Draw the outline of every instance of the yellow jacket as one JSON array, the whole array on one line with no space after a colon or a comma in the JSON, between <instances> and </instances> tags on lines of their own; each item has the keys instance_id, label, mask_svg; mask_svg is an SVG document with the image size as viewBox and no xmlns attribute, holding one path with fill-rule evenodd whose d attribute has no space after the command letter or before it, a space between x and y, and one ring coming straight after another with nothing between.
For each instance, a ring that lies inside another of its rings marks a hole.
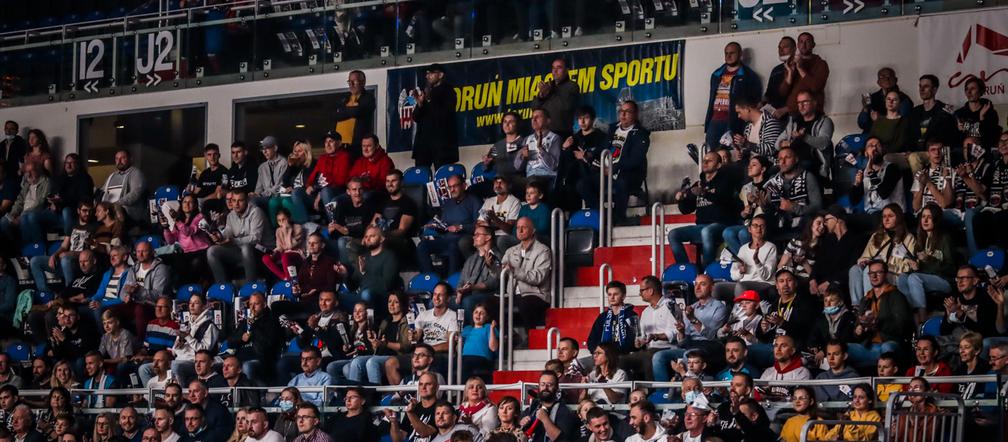
<instances>
[{"instance_id":1,"label":"yellow jacket","mask_svg":"<svg viewBox=\"0 0 1008 442\"><path fill-rule=\"evenodd\" d=\"M859 425L849 424L847 425L836 425L827 432L823 440L865 441L871 441L876 439L877 433L877 427L872 425ZM859 412L855 410L850 410L847 417L843 418L845 420L874 422L881 422L881 417L879 413L873 409L866 412ZM842 426L843 438L839 437L841 430Z\"/></svg>"},{"instance_id":2,"label":"yellow jacket","mask_svg":"<svg viewBox=\"0 0 1008 442\"><path fill-rule=\"evenodd\" d=\"M787 420L781 429L780 436L783 442L800 442L801 430L805 423L810 419L810 415L795 415ZM811 441L822 440L837 440L829 437L830 431L829 427L822 425L815 425L810 429L807 440Z\"/></svg>"},{"instance_id":3,"label":"yellow jacket","mask_svg":"<svg viewBox=\"0 0 1008 442\"><path fill-rule=\"evenodd\" d=\"M903 386L899 384L878 384L876 388L877 388L877 394L878 400L882 403L887 402L891 394L896 393L902 391Z\"/></svg>"}]
</instances>

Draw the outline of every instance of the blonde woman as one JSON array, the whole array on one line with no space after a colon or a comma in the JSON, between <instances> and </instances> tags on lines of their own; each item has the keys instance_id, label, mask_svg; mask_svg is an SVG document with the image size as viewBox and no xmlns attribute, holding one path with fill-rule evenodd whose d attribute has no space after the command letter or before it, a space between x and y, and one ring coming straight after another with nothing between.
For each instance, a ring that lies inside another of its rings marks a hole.
<instances>
[{"instance_id":1,"label":"blonde woman","mask_svg":"<svg viewBox=\"0 0 1008 442\"><path fill-rule=\"evenodd\" d=\"M102 413L97 415L93 428L91 442L108 442L112 440L115 432L115 422L116 420L111 413Z\"/></svg>"},{"instance_id":2,"label":"blonde woman","mask_svg":"<svg viewBox=\"0 0 1008 442\"><path fill-rule=\"evenodd\" d=\"M288 166L281 180L281 190L279 194L271 198L268 202L268 210L271 220L276 220L276 215L281 207L285 208L290 212L293 223L301 224L307 221L308 198L305 189L308 176L314 168L315 163L310 142L299 140L294 143L291 153L288 157Z\"/></svg>"},{"instance_id":3,"label":"blonde woman","mask_svg":"<svg viewBox=\"0 0 1008 442\"><path fill-rule=\"evenodd\" d=\"M465 398L459 406L460 421L469 423L478 429L486 438L500 423L498 418L497 407L488 399L486 385L480 377L474 376L467 380L465 390Z\"/></svg>"},{"instance_id":4,"label":"blonde woman","mask_svg":"<svg viewBox=\"0 0 1008 442\"><path fill-rule=\"evenodd\" d=\"M227 442L244 442L248 436L248 407L243 407L236 412L235 419L235 425L234 430Z\"/></svg>"},{"instance_id":5,"label":"blonde woman","mask_svg":"<svg viewBox=\"0 0 1008 442\"><path fill-rule=\"evenodd\" d=\"M68 389L78 388L81 384L75 378L70 363L65 360L60 360L54 365L50 379L50 388L62 387Z\"/></svg>"}]
</instances>

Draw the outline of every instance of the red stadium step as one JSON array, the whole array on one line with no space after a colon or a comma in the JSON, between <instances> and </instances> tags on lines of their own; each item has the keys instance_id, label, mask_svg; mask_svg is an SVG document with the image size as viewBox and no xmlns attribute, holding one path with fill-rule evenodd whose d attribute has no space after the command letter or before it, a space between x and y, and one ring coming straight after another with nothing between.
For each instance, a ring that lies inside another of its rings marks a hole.
<instances>
[{"instance_id":1,"label":"red stadium step","mask_svg":"<svg viewBox=\"0 0 1008 442\"><path fill-rule=\"evenodd\" d=\"M694 224L696 219L694 214L669 214L665 215L665 224ZM647 215L640 217L640 225L652 225L652 216Z\"/></svg>"},{"instance_id":2,"label":"red stadium step","mask_svg":"<svg viewBox=\"0 0 1008 442\"><path fill-rule=\"evenodd\" d=\"M542 371L536 370L526 370L524 371L517 370L513 371L493 371L493 384L509 384L522 381L532 383L538 383L539 377ZM516 398L520 398L520 390L517 389L513 390L498 390L488 392L489 399L497 403L505 396L512 396Z\"/></svg>"},{"instance_id":3,"label":"red stadium step","mask_svg":"<svg viewBox=\"0 0 1008 442\"><path fill-rule=\"evenodd\" d=\"M640 246L623 246L608 248L597 248L594 252L594 263L592 267L577 267L575 271L573 286L598 286L598 266L604 263L609 263L613 270L613 279L619 280L629 285L637 285L643 277L651 274L651 247L647 245ZM694 262L697 255L697 246L692 244L686 244L687 256ZM675 263L669 247L664 248L666 266Z\"/></svg>"}]
</instances>

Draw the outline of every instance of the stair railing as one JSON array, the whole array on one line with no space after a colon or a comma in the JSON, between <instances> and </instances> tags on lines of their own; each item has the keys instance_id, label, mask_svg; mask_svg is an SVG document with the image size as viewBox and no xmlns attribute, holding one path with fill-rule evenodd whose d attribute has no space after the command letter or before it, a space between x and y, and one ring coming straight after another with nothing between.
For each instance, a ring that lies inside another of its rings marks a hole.
<instances>
[{"instance_id":1,"label":"stair railing","mask_svg":"<svg viewBox=\"0 0 1008 442\"><path fill-rule=\"evenodd\" d=\"M562 306L563 298L565 267L565 243L566 217L562 209L556 207L551 213L550 245L552 262L551 289L551 308Z\"/></svg>"},{"instance_id":2,"label":"stair railing","mask_svg":"<svg viewBox=\"0 0 1008 442\"><path fill-rule=\"evenodd\" d=\"M604 311L607 306L606 296L607 297L606 285L608 282L613 280L613 270L609 263L604 263L599 266L598 272L599 276L600 301L599 310L600 315Z\"/></svg>"},{"instance_id":3,"label":"stair railing","mask_svg":"<svg viewBox=\"0 0 1008 442\"><path fill-rule=\"evenodd\" d=\"M665 247L666 243L665 224L665 215L664 206L661 202L657 202L652 205L651 212L652 230L651 253L652 275L659 275L664 271L665 265Z\"/></svg>"},{"instance_id":4,"label":"stair railing","mask_svg":"<svg viewBox=\"0 0 1008 442\"><path fill-rule=\"evenodd\" d=\"M546 339L547 353L547 358L550 360L555 358L553 351L554 351L554 347L559 348L560 332L559 327L550 327L547 331ZM554 345L554 341L556 341L555 347Z\"/></svg>"},{"instance_id":5,"label":"stair railing","mask_svg":"<svg viewBox=\"0 0 1008 442\"><path fill-rule=\"evenodd\" d=\"M612 151L604 150L600 161L599 184L599 206L600 210L599 239L599 243L600 247L611 247L612 241L613 178L612 174L613 164Z\"/></svg>"},{"instance_id":6,"label":"stair railing","mask_svg":"<svg viewBox=\"0 0 1008 442\"><path fill-rule=\"evenodd\" d=\"M455 356L458 349L459 359L461 359L461 352L459 346L456 345L456 341L460 339L460 333L456 331L450 331L448 335L448 366L447 381L450 383L458 384L457 377L460 377L461 365L460 363L456 369Z\"/></svg>"},{"instance_id":7,"label":"stair railing","mask_svg":"<svg viewBox=\"0 0 1008 442\"><path fill-rule=\"evenodd\" d=\"M500 276L499 295L499 317L498 321L502 335L502 343L498 357L498 370L505 370L505 359L513 356L513 338L512 334L513 326L512 322L513 318L513 308L514 302L510 290L511 286L510 281L510 270L506 267L502 269ZM504 322L507 317L508 321Z\"/></svg>"}]
</instances>

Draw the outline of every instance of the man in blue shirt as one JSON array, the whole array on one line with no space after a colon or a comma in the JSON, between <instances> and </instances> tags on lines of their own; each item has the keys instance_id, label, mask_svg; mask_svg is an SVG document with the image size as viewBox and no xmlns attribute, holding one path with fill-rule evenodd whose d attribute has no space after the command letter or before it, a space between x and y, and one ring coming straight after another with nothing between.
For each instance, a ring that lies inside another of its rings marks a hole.
<instances>
[{"instance_id":1,"label":"man in blue shirt","mask_svg":"<svg viewBox=\"0 0 1008 442\"><path fill-rule=\"evenodd\" d=\"M471 237L482 203L479 199L469 194L465 190L462 178L458 176L452 176L446 179L450 197L442 202L441 213L425 226L421 241L417 246L417 260L420 271L424 273L430 273L434 271L431 255L435 254L447 258L446 273L451 274L457 272L461 269L462 257L461 249L471 250Z\"/></svg>"},{"instance_id":2,"label":"man in blue shirt","mask_svg":"<svg viewBox=\"0 0 1008 442\"><path fill-rule=\"evenodd\" d=\"M319 348L312 346L304 348L301 352L301 366L303 373L297 375L288 382L288 386L303 387L323 387L331 384L331 379L328 373L318 369L321 362L321 354ZM323 393L315 392L301 392L303 400L310 402L318 406L323 406Z\"/></svg>"}]
</instances>

